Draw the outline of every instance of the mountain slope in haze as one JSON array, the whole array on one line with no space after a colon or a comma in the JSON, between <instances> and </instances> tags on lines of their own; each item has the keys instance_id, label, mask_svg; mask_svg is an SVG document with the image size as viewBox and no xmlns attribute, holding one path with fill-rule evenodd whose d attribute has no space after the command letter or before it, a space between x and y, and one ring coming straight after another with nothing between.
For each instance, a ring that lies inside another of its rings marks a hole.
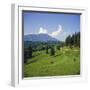
<instances>
[{"instance_id":1,"label":"mountain slope in haze","mask_svg":"<svg viewBox=\"0 0 90 90\"><path fill-rule=\"evenodd\" d=\"M58 40L55 38L54 38L47 34L30 34L28 35L24 35L24 41L34 41L32 42L36 41L45 42L49 41L53 41L58 42L60 40Z\"/></svg>"}]
</instances>

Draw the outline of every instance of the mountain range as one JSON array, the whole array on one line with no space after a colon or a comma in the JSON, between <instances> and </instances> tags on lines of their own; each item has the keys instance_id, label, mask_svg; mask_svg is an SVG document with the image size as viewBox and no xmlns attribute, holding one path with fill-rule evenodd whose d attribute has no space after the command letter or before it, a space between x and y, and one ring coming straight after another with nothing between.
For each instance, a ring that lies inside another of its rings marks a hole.
<instances>
[{"instance_id":1,"label":"mountain range","mask_svg":"<svg viewBox=\"0 0 90 90\"><path fill-rule=\"evenodd\" d=\"M60 40L58 40L55 38L54 38L47 34L27 34L29 35L24 35L24 41L33 41L33 42L37 41L42 42L53 41L58 42Z\"/></svg>"}]
</instances>

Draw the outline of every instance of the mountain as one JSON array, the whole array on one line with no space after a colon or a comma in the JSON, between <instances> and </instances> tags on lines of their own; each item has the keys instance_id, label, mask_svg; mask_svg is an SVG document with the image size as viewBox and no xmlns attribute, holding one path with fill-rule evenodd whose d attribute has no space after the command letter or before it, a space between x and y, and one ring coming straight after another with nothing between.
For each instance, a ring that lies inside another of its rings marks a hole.
<instances>
[{"instance_id":1,"label":"mountain","mask_svg":"<svg viewBox=\"0 0 90 90\"><path fill-rule=\"evenodd\" d=\"M60 40L58 40L55 38L54 38L47 34L30 34L28 35L24 35L24 41L34 41L32 42L37 41L44 42L53 41L58 42Z\"/></svg>"}]
</instances>

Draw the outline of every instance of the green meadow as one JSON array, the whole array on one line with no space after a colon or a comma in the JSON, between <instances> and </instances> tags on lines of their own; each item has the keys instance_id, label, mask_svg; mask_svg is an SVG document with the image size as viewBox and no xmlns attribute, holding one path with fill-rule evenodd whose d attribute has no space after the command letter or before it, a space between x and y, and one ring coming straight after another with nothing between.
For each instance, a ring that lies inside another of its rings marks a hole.
<instances>
[{"instance_id":1,"label":"green meadow","mask_svg":"<svg viewBox=\"0 0 90 90\"><path fill-rule=\"evenodd\" d=\"M64 47L66 46L63 47L59 50L55 50L55 55L51 56L49 55L51 54L47 54L46 51L47 50L43 50L34 52L33 51L32 58L28 58L27 63L24 63L24 77L34 77L49 76L57 76L72 75L80 75L80 48L76 47L71 48L69 47Z\"/></svg>"}]
</instances>

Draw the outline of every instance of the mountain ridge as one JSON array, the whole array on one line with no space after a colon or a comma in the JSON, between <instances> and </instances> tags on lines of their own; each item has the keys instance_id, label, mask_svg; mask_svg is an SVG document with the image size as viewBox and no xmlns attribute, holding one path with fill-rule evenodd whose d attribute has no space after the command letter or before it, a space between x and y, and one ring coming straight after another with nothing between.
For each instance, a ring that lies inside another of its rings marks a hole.
<instances>
[{"instance_id":1,"label":"mountain ridge","mask_svg":"<svg viewBox=\"0 0 90 90\"><path fill-rule=\"evenodd\" d=\"M29 35L24 35L24 41L38 41L42 42L53 41L57 42L60 41L55 38L47 34L27 34Z\"/></svg>"}]
</instances>

